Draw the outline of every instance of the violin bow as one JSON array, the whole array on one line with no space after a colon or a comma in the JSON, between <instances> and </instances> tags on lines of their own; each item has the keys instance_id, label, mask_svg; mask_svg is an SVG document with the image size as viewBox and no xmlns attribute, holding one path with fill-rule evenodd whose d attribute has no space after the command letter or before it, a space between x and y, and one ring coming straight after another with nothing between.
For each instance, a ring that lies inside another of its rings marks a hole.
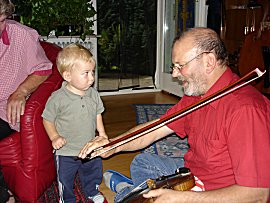
<instances>
[{"instance_id":1,"label":"violin bow","mask_svg":"<svg viewBox=\"0 0 270 203\"><path fill-rule=\"evenodd\" d=\"M187 107L167 116L159 120L141 128L126 135L111 142L93 150L93 152L109 147L111 147L99 153L92 157L90 153L86 158L91 159L92 159L120 146L138 138L159 128L167 124L188 114L224 96L248 84L261 77L266 71L263 72L256 68L244 76L233 83L210 95ZM254 76L255 72L257 74ZM250 77L255 76L252 78Z\"/></svg>"}]
</instances>

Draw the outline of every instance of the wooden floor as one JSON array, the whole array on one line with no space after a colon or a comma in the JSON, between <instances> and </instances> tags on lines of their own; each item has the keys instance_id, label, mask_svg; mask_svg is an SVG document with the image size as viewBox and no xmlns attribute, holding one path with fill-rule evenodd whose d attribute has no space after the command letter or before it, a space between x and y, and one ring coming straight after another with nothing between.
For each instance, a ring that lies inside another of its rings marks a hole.
<instances>
[{"instance_id":1,"label":"wooden floor","mask_svg":"<svg viewBox=\"0 0 270 203\"><path fill-rule=\"evenodd\" d=\"M136 125L136 116L133 104L176 104L179 98L170 94L165 93L161 92L156 92L154 93L148 93L134 94L111 96L103 96L102 99L104 103L106 109L103 115L104 122L106 131L109 137L112 138L128 130ZM103 171L110 169L115 170L122 173L127 176L129 176L129 167L132 160L135 155L140 152L131 152L129 153L124 153L113 156L103 161ZM115 193L111 192L105 185L102 181L100 189L107 199L109 203L113 203Z\"/></svg>"}]
</instances>

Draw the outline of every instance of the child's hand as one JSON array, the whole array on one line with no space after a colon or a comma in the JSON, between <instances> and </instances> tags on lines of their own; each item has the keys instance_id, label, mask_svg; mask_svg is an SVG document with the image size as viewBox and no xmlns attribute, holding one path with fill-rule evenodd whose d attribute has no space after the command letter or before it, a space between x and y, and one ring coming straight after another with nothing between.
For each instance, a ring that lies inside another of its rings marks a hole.
<instances>
[{"instance_id":1,"label":"child's hand","mask_svg":"<svg viewBox=\"0 0 270 203\"><path fill-rule=\"evenodd\" d=\"M66 143L65 137L64 139L62 136L60 136L52 140L52 145L54 149L59 149L65 145Z\"/></svg>"}]
</instances>

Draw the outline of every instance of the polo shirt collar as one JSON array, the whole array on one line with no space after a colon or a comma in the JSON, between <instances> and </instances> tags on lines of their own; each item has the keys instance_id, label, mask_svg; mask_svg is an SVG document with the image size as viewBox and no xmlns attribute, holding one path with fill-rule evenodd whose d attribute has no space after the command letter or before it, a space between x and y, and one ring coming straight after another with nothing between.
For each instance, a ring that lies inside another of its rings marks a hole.
<instances>
[{"instance_id":1,"label":"polo shirt collar","mask_svg":"<svg viewBox=\"0 0 270 203\"><path fill-rule=\"evenodd\" d=\"M62 83L62 87L61 87L66 94L71 100L75 100L80 99L83 97L88 96L90 96L91 88L89 88L86 92L85 90L85 94L86 95L82 96L75 94L67 89L66 87L67 83L68 82L64 81Z\"/></svg>"},{"instance_id":2,"label":"polo shirt collar","mask_svg":"<svg viewBox=\"0 0 270 203\"><path fill-rule=\"evenodd\" d=\"M7 31L6 26L2 32L0 37L5 45L10 45L10 41L9 40Z\"/></svg>"},{"instance_id":3,"label":"polo shirt collar","mask_svg":"<svg viewBox=\"0 0 270 203\"><path fill-rule=\"evenodd\" d=\"M227 68L227 69L222 75L216 82L207 92L206 94L202 96L202 99L211 95L223 88L227 86L233 82L234 75L230 68ZM210 103L211 106L215 108L218 104L220 100L218 98L217 100Z\"/></svg>"}]
</instances>

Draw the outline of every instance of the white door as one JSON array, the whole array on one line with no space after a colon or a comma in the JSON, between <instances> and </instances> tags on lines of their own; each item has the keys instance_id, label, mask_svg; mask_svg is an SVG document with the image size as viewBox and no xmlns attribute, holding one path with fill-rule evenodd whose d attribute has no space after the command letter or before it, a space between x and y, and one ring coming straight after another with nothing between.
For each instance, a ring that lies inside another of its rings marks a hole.
<instances>
[{"instance_id":1,"label":"white door","mask_svg":"<svg viewBox=\"0 0 270 203\"><path fill-rule=\"evenodd\" d=\"M156 82L156 86L160 89L175 95L182 97L183 95L183 91L179 82L178 78L172 78L170 71L170 67L172 63L171 60L171 48L172 44L177 32L177 16L178 10L177 12L179 0L158 0L158 4L157 31L157 61ZM207 8L205 4L205 0L197 0L195 3L195 26L206 26L206 14ZM184 0L181 2L185 2L188 0Z\"/></svg>"}]
</instances>

